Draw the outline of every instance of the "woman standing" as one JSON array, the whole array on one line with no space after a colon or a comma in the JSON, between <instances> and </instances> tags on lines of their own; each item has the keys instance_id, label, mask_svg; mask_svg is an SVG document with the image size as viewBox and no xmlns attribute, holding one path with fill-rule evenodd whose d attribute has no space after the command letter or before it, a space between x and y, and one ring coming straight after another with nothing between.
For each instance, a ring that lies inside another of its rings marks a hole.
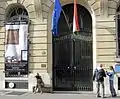
<instances>
[{"instance_id":1,"label":"woman standing","mask_svg":"<svg viewBox=\"0 0 120 99\"><path fill-rule=\"evenodd\" d=\"M108 67L111 69L109 70L111 71L107 72L107 74L109 77L110 90L112 97L116 97L116 92L114 86L114 78L115 72L113 66Z\"/></svg>"}]
</instances>

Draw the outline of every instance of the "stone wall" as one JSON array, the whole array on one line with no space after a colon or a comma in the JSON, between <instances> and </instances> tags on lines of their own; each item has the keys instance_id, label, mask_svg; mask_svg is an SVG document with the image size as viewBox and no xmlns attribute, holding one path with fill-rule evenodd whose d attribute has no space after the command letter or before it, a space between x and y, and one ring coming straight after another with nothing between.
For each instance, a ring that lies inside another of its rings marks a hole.
<instances>
[{"instance_id":1,"label":"stone wall","mask_svg":"<svg viewBox=\"0 0 120 99\"><path fill-rule=\"evenodd\" d=\"M0 85L1 85L0 89L4 89L4 82L6 78L5 79L4 72L4 48L5 30L4 26L5 18L5 14L7 10L8 6L9 6L14 3L18 3L17 2L24 6L28 12L29 16L30 23L29 24L29 34L30 42L29 47L30 45L29 53L30 51L29 58L29 69L30 73L28 77L29 85L29 90L32 90L32 86L34 85L34 81L30 80L33 79L34 79L34 77L38 71L40 73L42 77L45 82L45 83L50 85L50 77L47 72L48 61L47 56L48 56L47 51L47 21L42 19L43 18L39 16L42 16L41 12L38 11L41 11L37 9L40 9L41 2L37 2L36 4L36 0L20 0L19 1L15 0L9 0L7 1L0 1L0 34L0 72L2 76L1 75ZM39 0L37 0L37 1L41 1Z\"/></svg>"},{"instance_id":2,"label":"stone wall","mask_svg":"<svg viewBox=\"0 0 120 99\"><path fill-rule=\"evenodd\" d=\"M0 72L3 76L0 78L0 82L4 85L3 83L5 78L4 77L4 72L3 74L4 68L4 46L5 30L4 26L5 18L4 16L6 12L7 6L13 3L17 3L17 1L21 4L27 9L29 16L30 24L29 28L30 46L29 66L29 71L31 72L28 78L30 83L30 79L33 79L35 74L38 72L40 72L44 79L47 84L48 82L51 86L52 85L51 81L52 69L52 42L51 23L51 16L53 9L53 0L8 0L4 1L0 1ZM116 13L116 10L119 5L119 0L78 0L78 3L86 7L91 14L93 22L93 57L94 55L93 64L93 68L95 68L97 64L101 63L105 64L105 68L108 68L109 65L113 65L115 64L115 60L116 54L115 55L116 49L116 40L115 42L116 36L116 29L114 17ZM60 0L61 4L64 5L69 3L73 3L73 0ZM29 84L30 89L31 91L31 86L34 85L34 81ZM5 86L1 87L0 88L5 88L3 87Z\"/></svg>"}]
</instances>

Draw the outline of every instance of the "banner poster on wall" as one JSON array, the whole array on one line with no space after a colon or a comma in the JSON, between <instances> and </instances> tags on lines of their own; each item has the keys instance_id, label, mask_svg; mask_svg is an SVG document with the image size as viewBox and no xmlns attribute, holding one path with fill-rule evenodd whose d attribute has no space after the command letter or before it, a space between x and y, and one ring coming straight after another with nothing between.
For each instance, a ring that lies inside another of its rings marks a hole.
<instances>
[{"instance_id":1,"label":"banner poster on wall","mask_svg":"<svg viewBox=\"0 0 120 99\"><path fill-rule=\"evenodd\" d=\"M6 31L5 36L5 72L6 76L16 76L27 75L28 73L28 26L27 22L10 22L12 23L7 23L5 27Z\"/></svg>"}]
</instances>

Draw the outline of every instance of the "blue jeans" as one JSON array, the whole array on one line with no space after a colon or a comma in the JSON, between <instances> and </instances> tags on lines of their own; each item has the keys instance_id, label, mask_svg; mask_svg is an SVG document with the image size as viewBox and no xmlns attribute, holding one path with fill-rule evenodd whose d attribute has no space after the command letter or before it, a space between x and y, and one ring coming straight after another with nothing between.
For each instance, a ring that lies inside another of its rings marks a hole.
<instances>
[{"instance_id":1,"label":"blue jeans","mask_svg":"<svg viewBox=\"0 0 120 99\"><path fill-rule=\"evenodd\" d=\"M114 87L113 80L109 80L110 87L110 91L112 96L116 95L116 92Z\"/></svg>"},{"instance_id":2,"label":"blue jeans","mask_svg":"<svg viewBox=\"0 0 120 99\"><path fill-rule=\"evenodd\" d=\"M105 90L104 85L104 81L102 82L97 82L97 96L100 96L100 85L102 88L102 97L106 96L105 95Z\"/></svg>"}]
</instances>

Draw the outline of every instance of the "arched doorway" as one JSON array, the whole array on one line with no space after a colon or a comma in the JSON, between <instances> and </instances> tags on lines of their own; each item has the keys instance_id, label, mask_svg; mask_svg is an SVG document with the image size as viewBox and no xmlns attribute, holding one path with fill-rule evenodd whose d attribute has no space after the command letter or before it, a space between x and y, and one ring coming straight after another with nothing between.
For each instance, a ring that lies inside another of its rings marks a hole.
<instances>
[{"instance_id":1,"label":"arched doorway","mask_svg":"<svg viewBox=\"0 0 120 99\"><path fill-rule=\"evenodd\" d=\"M6 31L5 36L5 77L23 77L27 75L28 75L28 52L29 48L28 39L28 24L29 20L28 13L24 6L18 3L14 4L9 5L7 9L6 8L5 19L5 27ZM8 87L7 84L6 87Z\"/></svg>"},{"instance_id":2,"label":"arched doorway","mask_svg":"<svg viewBox=\"0 0 120 99\"><path fill-rule=\"evenodd\" d=\"M78 4L78 13L80 29L80 32L76 34L72 33L73 15L73 7L74 7L73 3L69 4L68 4L62 7L66 15L70 28L71 29L69 29L63 13L62 12L60 17L59 24L59 33L60 33L58 37L53 36L53 77L53 90L58 90L58 91L62 90L71 91L92 91L93 89L92 75L93 71L93 63L92 40L92 19L90 14L86 8Z\"/></svg>"}]
</instances>

